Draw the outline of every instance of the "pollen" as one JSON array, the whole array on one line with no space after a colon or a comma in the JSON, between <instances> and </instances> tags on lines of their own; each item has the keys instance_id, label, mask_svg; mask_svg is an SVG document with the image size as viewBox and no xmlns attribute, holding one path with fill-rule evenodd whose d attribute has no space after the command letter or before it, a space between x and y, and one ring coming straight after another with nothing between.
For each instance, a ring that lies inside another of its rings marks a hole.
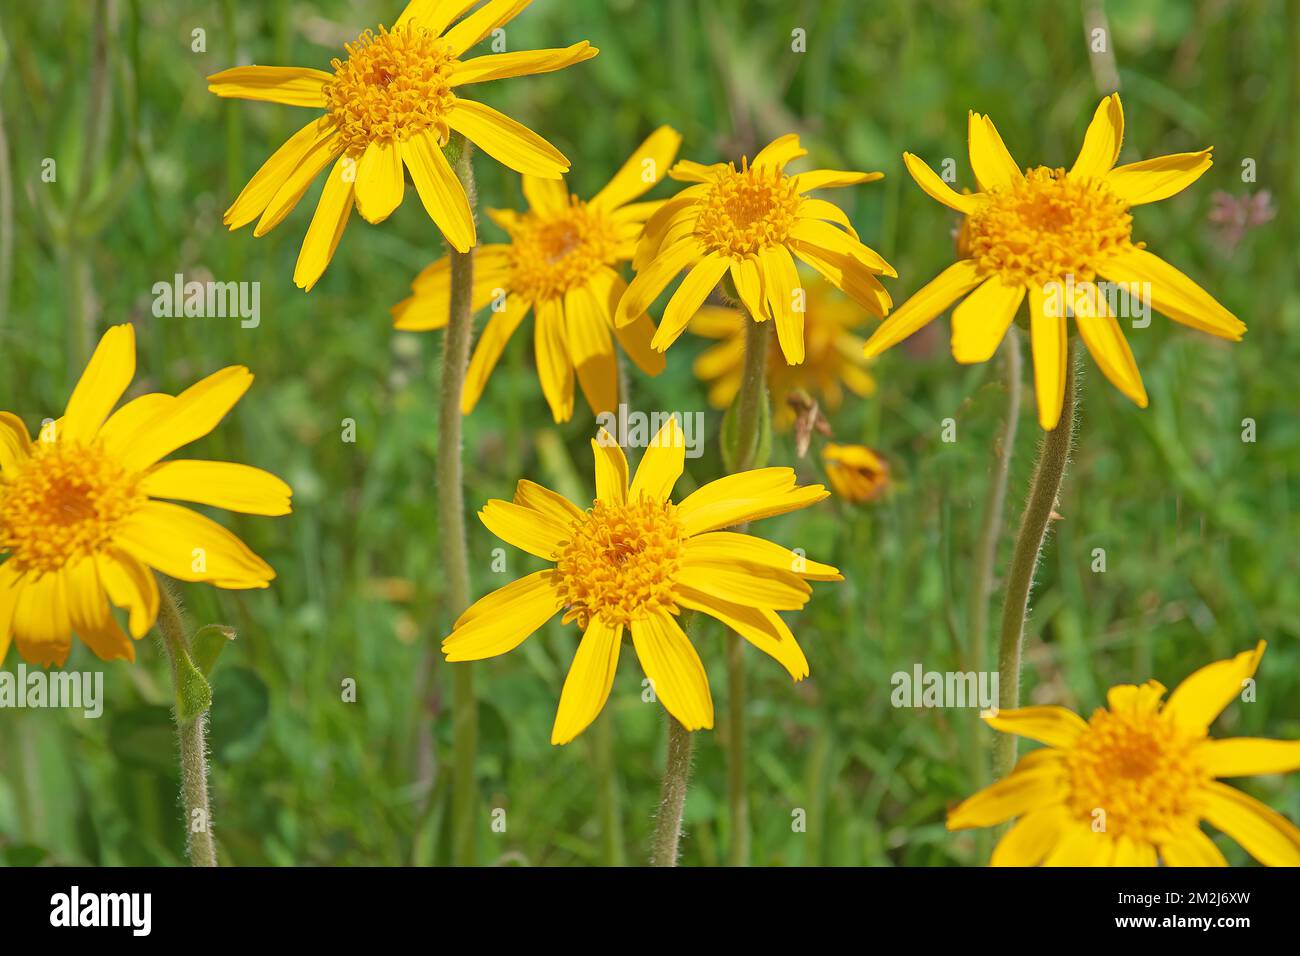
<instances>
[{"instance_id":1,"label":"pollen","mask_svg":"<svg viewBox=\"0 0 1300 956\"><path fill-rule=\"evenodd\" d=\"M1089 728L1066 755L1068 806L1075 815L1096 825L1102 820L1108 833L1156 844L1194 824L1200 815L1195 795L1211 780L1194 755L1197 739L1179 730L1172 721L1156 712L1118 712L1099 708L1089 721Z\"/></svg>"},{"instance_id":2,"label":"pollen","mask_svg":"<svg viewBox=\"0 0 1300 956\"><path fill-rule=\"evenodd\" d=\"M1094 281L1097 262L1131 247L1132 218L1126 205L1102 181L1068 178L1064 169L1037 167L1012 186L992 188L985 193L982 205L968 217L961 234L962 253L975 260L982 275L999 274L1009 283L1045 285L1071 275L1078 281Z\"/></svg>"},{"instance_id":3,"label":"pollen","mask_svg":"<svg viewBox=\"0 0 1300 956\"><path fill-rule=\"evenodd\" d=\"M658 610L677 611L673 590L681 564L686 533L673 504L644 498L621 506L599 501L575 523L572 536L558 557L556 568L566 609L564 623L575 620L585 629L591 619L598 616L610 624L626 624Z\"/></svg>"},{"instance_id":4,"label":"pollen","mask_svg":"<svg viewBox=\"0 0 1300 956\"><path fill-rule=\"evenodd\" d=\"M797 213L801 200L792 178L775 168L750 168L745 158L739 171L733 165L714 182L711 189L700 201L702 208L696 223L696 235L711 251L738 257L754 253L768 246L784 244L797 221Z\"/></svg>"},{"instance_id":5,"label":"pollen","mask_svg":"<svg viewBox=\"0 0 1300 956\"><path fill-rule=\"evenodd\" d=\"M522 215L510 227L512 240L510 254L513 287L519 295L533 301L562 296L571 289L584 284L603 266L614 266L619 262L616 228L608 216L593 209L573 196L568 208L561 212L542 215L534 211Z\"/></svg>"},{"instance_id":6,"label":"pollen","mask_svg":"<svg viewBox=\"0 0 1300 956\"><path fill-rule=\"evenodd\" d=\"M111 542L117 526L148 498L138 490L139 474L126 471L97 444L38 442L31 456L15 470L7 470L0 478L0 553L9 553L20 571L52 572L98 552Z\"/></svg>"},{"instance_id":7,"label":"pollen","mask_svg":"<svg viewBox=\"0 0 1300 956\"><path fill-rule=\"evenodd\" d=\"M408 25L389 31L381 26L378 35L367 29L355 42L346 45L347 60L333 59L334 79L325 86L327 108L344 141L352 148L362 149L374 140L404 141L431 128L444 146L451 135L446 119L456 100L450 86L450 76L458 61L451 54L447 42L422 27Z\"/></svg>"}]
</instances>

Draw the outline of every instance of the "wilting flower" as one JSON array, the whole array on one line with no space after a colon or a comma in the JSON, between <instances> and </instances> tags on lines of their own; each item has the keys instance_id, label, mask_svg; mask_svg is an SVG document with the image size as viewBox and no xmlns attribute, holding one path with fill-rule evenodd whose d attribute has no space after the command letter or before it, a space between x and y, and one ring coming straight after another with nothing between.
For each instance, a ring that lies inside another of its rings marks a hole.
<instances>
[{"instance_id":1,"label":"wilting flower","mask_svg":"<svg viewBox=\"0 0 1300 956\"><path fill-rule=\"evenodd\" d=\"M1072 169L1038 167L1021 173L988 116L969 114L969 157L981 192L959 195L914 154L903 154L908 170L926 194L966 216L959 241L963 256L896 310L867 343L866 355L876 356L926 325L956 300L971 292L952 314L952 353L959 363L980 363L992 357L1027 295L1040 425L1050 431L1058 423L1064 399L1068 350L1067 314L1073 313L1078 332L1105 376L1141 408L1148 404L1142 379L1109 300L1095 284L1098 277L1138 296L1171 319L1225 339L1240 340L1247 327L1188 277L1132 240L1132 207L1169 198L1191 184L1212 165L1210 148L1115 167L1125 128L1118 93L1101 101Z\"/></svg>"},{"instance_id":2,"label":"wilting flower","mask_svg":"<svg viewBox=\"0 0 1300 956\"><path fill-rule=\"evenodd\" d=\"M1098 708L1087 722L1063 707L1039 706L1006 711L985 718L992 727L1047 744L1023 757L1009 776L964 801L947 816L949 829L991 826L1019 818L994 849L993 865L1130 866L1134 865L1225 866L1224 856L1199 826L1202 819L1233 838L1265 865L1300 866L1300 831L1278 813L1217 778L1284 773L1300 769L1300 742L1252 738L1210 739L1207 729L1254 675L1266 644L1261 641L1255 649L1198 669L1163 700L1166 690L1159 682L1112 687L1106 708Z\"/></svg>"},{"instance_id":3,"label":"wilting flower","mask_svg":"<svg viewBox=\"0 0 1300 956\"><path fill-rule=\"evenodd\" d=\"M658 183L680 147L680 134L665 126L653 133L601 191L588 202L570 195L563 181L524 176L523 189L530 208L525 214L493 210L488 213L510 235L509 243L483 246L476 252L472 308L477 310L491 304L494 309L473 353L462 394L462 412L472 412L505 346L531 308L536 310L535 336L538 376L555 421L567 421L573 416L574 372L593 413L616 410L618 403L618 369L611 331L637 366L651 376L663 371L665 357L649 348L655 325L646 315L626 327L614 327L613 312L627 286L618 269L632 257L647 218L663 203L634 201ZM450 300L450 262L446 257L425 268L413 283L413 295L392 309L396 329L427 330L447 325Z\"/></svg>"},{"instance_id":4,"label":"wilting flower","mask_svg":"<svg viewBox=\"0 0 1300 956\"><path fill-rule=\"evenodd\" d=\"M209 433L248 389L254 376L243 366L231 366L209 376L178 395L144 394L113 412L135 372L135 336L131 325L118 325L105 333L58 421L47 423L34 444L22 420L8 412L0 413L0 555L8 555L0 567L0 660L12 639L27 662L62 665L68 655L73 631L102 659L134 659L134 647L113 616L108 603L127 610L130 635L138 640L151 628L158 613L159 591L152 569L183 581L204 581L226 589L264 588L276 576L272 568L225 528L194 511L163 499L179 500L251 514L288 515L292 490L283 481L259 469L228 462L160 459Z\"/></svg>"},{"instance_id":5,"label":"wilting flower","mask_svg":"<svg viewBox=\"0 0 1300 956\"><path fill-rule=\"evenodd\" d=\"M474 0L412 0L391 28L365 32L346 48L348 58L332 60L333 74L309 68L242 66L209 76L209 90L219 96L259 100L326 110L296 133L267 160L223 216L231 231L260 218L253 234L260 237L279 224L295 206L319 173L333 163L299 254L294 277L295 284L310 291L330 262L355 204L362 217L372 223L382 222L403 202L406 169L425 208L452 247L464 253L476 243L476 231L467 196L443 152L453 129L512 170L554 180L570 169L569 161L545 139L495 109L460 96L464 86L508 77L551 72L591 58L599 52L585 41L566 48L503 53L462 60L467 50L518 15L532 0L490 0L461 20Z\"/></svg>"},{"instance_id":6,"label":"wilting flower","mask_svg":"<svg viewBox=\"0 0 1300 956\"><path fill-rule=\"evenodd\" d=\"M805 359L800 365L788 365L778 343L771 341L767 377L775 413L783 426L794 419L785 398L799 389L817 397L826 408L833 411L842 405L845 389L862 398L874 394L875 386L862 353L864 340L852 332L866 321L863 313L854 302L831 292L829 284L817 280L804 286L807 293L804 327ZM729 408L737 396L743 376L746 316L734 309L705 305L693 317L688 327L693 334L722 341L702 352L693 365L695 376L708 383L708 401L716 408Z\"/></svg>"},{"instance_id":7,"label":"wilting flower","mask_svg":"<svg viewBox=\"0 0 1300 956\"><path fill-rule=\"evenodd\" d=\"M896 276L896 272L880 255L863 244L843 211L832 203L804 195L815 190L872 182L884 174L819 170L789 176L785 165L807 154L793 133L768 144L751 162L706 165L680 160L668 174L675 180L690 183L648 220L633 262L637 274L619 304L616 324L634 323L682 270L689 270L667 305L651 347L664 352L680 335L721 279L728 274L743 305L755 322L775 319L779 343L789 365L804 361L804 295L793 257L801 259L873 315L884 317L892 303L877 275Z\"/></svg>"},{"instance_id":8,"label":"wilting flower","mask_svg":"<svg viewBox=\"0 0 1300 956\"><path fill-rule=\"evenodd\" d=\"M870 502L880 497L889 486L889 468L885 460L865 446L827 443L822 450L823 461L831 487L838 496L852 502Z\"/></svg>"},{"instance_id":9,"label":"wilting flower","mask_svg":"<svg viewBox=\"0 0 1300 956\"><path fill-rule=\"evenodd\" d=\"M504 541L554 564L483 597L462 614L442 646L448 661L468 661L497 656L514 649L558 612L584 631L565 682L552 735L552 744L569 743L597 717L610 693L625 631L660 702L688 731L713 727L714 713L707 677L697 652L676 619L684 608L717 618L785 667L796 681L808 676L808 660L777 611L801 609L810 597L809 580L843 580L837 570L758 537L719 529L803 508L824 499L828 494L822 486L797 487L792 469L770 467L727 476L702 487L675 504L670 492L684 469L685 441L676 419L670 419L651 442L631 482L624 453L604 429L594 441L596 500L586 511L532 481L520 480L513 502L490 500L478 516L491 532Z\"/></svg>"}]
</instances>

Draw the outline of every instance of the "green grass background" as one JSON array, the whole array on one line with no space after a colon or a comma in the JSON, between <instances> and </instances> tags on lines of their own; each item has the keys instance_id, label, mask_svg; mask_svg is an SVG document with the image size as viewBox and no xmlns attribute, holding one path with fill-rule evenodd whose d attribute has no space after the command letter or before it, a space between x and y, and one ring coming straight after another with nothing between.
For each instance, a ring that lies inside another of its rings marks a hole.
<instances>
[{"instance_id":1,"label":"green grass background","mask_svg":"<svg viewBox=\"0 0 1300 956\"><path fill-rule=\"evenodd\" d=\"M269 238L225 231L220 213L270 152L306 120L297 108L217 99L205 91L205 74L246 62L324 67L362 29L395 19L400 2L63 2L12 6L0 23L0 157L0 404L35 425L60 410L94 340L109 324L133 320L140 331L139 389L178 390L222 365L244 362L258 375L250 394L194 454L254 463L284 476L296 489L292 518L222 517L280 572L268 592L182 591L195 623L226 622L240 634L217 668L212 726L214 816L224 861L236 864L432 864L448 860L449 671L435 651L448 626L433 504L439 334L394 334L387 311L442 244L414 196L381 228L354 217L328 273L310 296L292 287L292 267L320 185ZM1152 400L1148 411L1129 405L1086 359L1080 442L1035 591L1026 664L1027 698L1091 712L1111 684L1156 678L1171 687L1196 667L1268 639L1256 703L1230 706L1216 734L1300 737L1298 530L1300 299L1296 286L1300 37L1294 1L1106 3L1127 120L1124 161L1215 144L1216 166L1180 197L1136 210L1136 235L1211 291L1251 328L1238 346L1216 341L1160 318L1129 336ZM593 41L601 56L566 72L481 87L483 98L547 136L575 162L570 186L590 196L655 125L669 122L684 134L683 156L710 163L797 129L818 166L884 170L884 182L837 192L861 234L899 269L890 287L900 302L952 259L953 218L905 175L901 151L953 158L966 185L965 111L990 112L1020 164L1070 165L1098 97L1079 4L743 0L542 0L507 29L511 50ZM968 667L964 608L991 451L1005 397L996 364L961 368L948 355L946 321L877 362L878 397L849 403L833 420L837 439L870 443L893 463L898 487L877 506L826 505L760 524L757 531L844 569L844 585L821 585L792 624L811 660L812 679L796 687L771 659L749 653L753 861L765 864L963 865L981 862L976 837L944 831L944 809L972 791L980 725L974 710L896 710L889 705L892 672ZM663 712L640 701L640 669L627 653L602 723L567 748L551 748L548 734L577 631L554 622L511 655L475 667L481 696L480 861L556 865L644 860L663 752ZM165 660L149 639L135 664L105 664L107 710L98 722L56 711L0 713L0 859L10 863L181 864L183 853ZM508 496L520 476L591 491L590 414L581 400L572 423L552 426L532 368L530 318L466 424L467 503ZM174 275L261 283L261 327L245 331L235 319L154 319L151 286ZM699 733L684 862L718 864L728 846L723 733ZM1229 252L1206 222L1212 192L1270 189L1279 215ZM690 411L706 408L689 363L704 343L684 337L657 380L633 375L634 405ZM508 548L508 574L491 573L493 537L470 515L475 596L535 568L532 558ZM1038 435L1028 390L1009 492L1005 562ZM519 179L480 154L476 163L483 205L519 207ZM1300 781L1269 776L1240 784L1294 820L1300 819ZM719 625L697 636L720 715L728 700ZM595 766L613 760L620 830L611 837L598 818ZM681 490L718 476L717 413L709 412L709 453L690 463ZM789 436L778 438L772 458L820 481L815 459L797 462ZM78 642L68 668L101 666ZM790 52L792 29L807 30L807 53ZM1242 159L1255 159L1258 183L1241 183ZM957 419L957 442L939 440L945 417ZM1107 550L1107 573L1089 570L1096 547ZM341 702L344 679L357 680L358 702ZM40 181L44 158L56 159L57 182ZM342 420L355 419L357 443L341 441ZM1240 440L1245 417L1257 422L1257 442ZM504 834L488 827L495 808L506 810ZM794 810L807 811L807 832L792 831ZM205 30L206 52L192 52L193 30Z\"/></svg>"}]
</instances>

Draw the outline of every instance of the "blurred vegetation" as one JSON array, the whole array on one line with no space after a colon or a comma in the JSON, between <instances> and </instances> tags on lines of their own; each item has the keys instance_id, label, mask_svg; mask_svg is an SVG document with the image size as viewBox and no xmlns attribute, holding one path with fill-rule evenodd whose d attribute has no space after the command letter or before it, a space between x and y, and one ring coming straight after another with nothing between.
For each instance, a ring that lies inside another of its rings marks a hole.
<instances>
[{"instance_id":1,"label":"blurred vegetation","mask_svg":"<svg viewBox=\"0 0 1300 956\"><path fill-rule=\"evenodd\" d=\"M205 91L205 74L249 62L322 67L362 30L396 18L401 2L64 2L10 5L0 32L0 403L30 424L58 413L98 333L126 319L140 328L140 389L176 390L224 364L247 363L258 376L252 391L195 455L250 462L282 474L297 490L291 519L222 517L280 571L269 592L183 588L194 623L228 623L239 632L216 671L212 737L214 813L224 859L233 864L429 864L447 860L448 673L435 649L448 628L432 503L439 334L394 334L387 311L442 243L414 200L377 229L354 217L329 272L310 296L293 288L292 269L319 187L267 238L223 229L220 214L264 159L304 120L294 107L220 100ZM1217 164L1192 190L1135 212L1137 237L1203 284L1251 327L1244 343L1229 346L1160 318L1130 338L1152 401L1135 409L1086 361L1081 437L1034 597L1026 671L1028 697L1091 712L1111 684L1156 678L1171 687L1197 666L1268 639L1257 703L1230 707L1217 733L1300 738L1300 591L1298 579L1300 296L1295 281L1300 163L1297 3L1131 0L1104 4L1128 122L1125 161L1215 144ZM899 269L891 288L900 302L952 259L953 216L914 186L900 162L906 148L936 163L951 155L966 185L965 111L989 112L1019 162L1070 165L1100 94L1079 4L820 0L568 0L537 3L507 29L512 50L593 41L602 55L562 74L492 83L483 97L544 134L574 160L573 191L590 196L655 125L669 122L685 135L684 156L710 163L797 129L819 166L884 170L884 182L838 192L860 233ZM1005 401L998 363L964 368L950 359L945 320L877 362L878 396L848 403L833 421L837 441L864 441L891 460L897 487L876 506L826 505L762 524L765 535L844 569L844 585L821 585L793 625L812 662L812 679L796 687L773 661L749 654L754 860L757 864L949 865L979 863L975 836L944 831L944 809L973 790L977 735L988 734L973 710L896 710L889 705L892 672L967 668L965 601L993 442ZM664 746L662 712L640 702L640 670L626 654L603 722L568 748L551 748L548 734L577 631L554 623L511 655L480 665L482 861L576 865L644 858ZM106 664L107 713L97 722L58 711L0 713L0 861L169 865L184 861L165 659L148 640L137 664ZM591 491L590 412L552 427L532 370L530 318L465 426L469 504L509 495L519 476ZM261 282L261 326L252 331L233 319L155 319L152 286L174 276ZM722 732L699 734L684 861L717 864L728 842ZM684 337L659 379L632 378L639 408L705 409L689 360L707 343ZM1279 215L1229 249L1208 221L1214 192L1271 191ZM509 550L507 575L491 573L492 535L470 517L476 595L534 568L530 557ZM1009 491L1005 561L1038 434L1028 391ZM602 839L594 765L612 753L623 832L612 846ZM483 206L519 207L519 179L480 155L476 166ZM1300 782L1271 776L1241 782L1272 807L1300 820ZM727 698L720 628L705 626L698 638L720 713ZM716 477L718 413L709 412L710 453L689 463L683 489ZM77 642L68 669L101 665ZM795 464L792 438L780 437L772 458ZM506 833L487 827L491 808L507 810ZM796 464L805 480L820 480L815 456ZM808 810L808 833L792 833L793 809ZM340 701L344 678L357 680L357 703ZM1091 572L1093 548L1106 549L1107 572ZM807 31L807 53L791 52L793 29ZM946 417L957 419L958 441L940 441ZM1258 423L1255 443L1241 441L1243 418ZM1254 159L1259 182L1241 182L1245 158ZM57 161L56 182L41 181L44 159ZM341 440L344 419L356 421L356 443Z\"/></svg>"}]
</instances>

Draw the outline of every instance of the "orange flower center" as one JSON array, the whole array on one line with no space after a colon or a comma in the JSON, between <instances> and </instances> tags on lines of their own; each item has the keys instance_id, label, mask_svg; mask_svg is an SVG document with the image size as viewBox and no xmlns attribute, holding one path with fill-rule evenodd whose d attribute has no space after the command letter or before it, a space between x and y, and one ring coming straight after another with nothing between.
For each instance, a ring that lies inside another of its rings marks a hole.
<instances>
[{"instance_id":1,"label":"orange flower center","mask_svg":"<svg viewBox=\"0 0 1300 956\"><path fill-rule=\"evenodd\" d=\"M607 215L593 210L584 202L572 197L568 210L543 216L535 211L524 214L511 227L511 249L512 287L520 295L534 302L547 298L562 296L571 289L586 283L601 266L612 266L618 263L617 241L614 226Z\"/></svg>"},{"instance_id":2,"label":"orange flower center","mask_svg":"<svg viewBox=\"0 0 1300 956\"><path fill-rule=\"evenodd\" d=\"M451 134L445 120L456 99L450 88L450 75L459 61L452 56L445 41L420 26L407 25L390 32L381 26L378 36L367 29L354 43L346 45L347 60L332 59L335 76L326 86L327 108L343 139L353 148L363 148L375 140L404 140L432 128L444 146Z\"/></svg>"},{"instance_id":3,"label":"orange flower center","mask_svg":"<svg viewBox=\"0 0 1300 956\"><path fill-rule=\"evenodd\" d=\"M84 557L98 553L112 540L115 528L148 498L138 490L139 474L128 472L98 444L37 442L27 460L0 476L0 553L8 552L20 571L54 572Z\"/></svg>"},{"instance_id":4,"label":"orange flower center","mask_svg":"<svg viewBox=\"0 0 1300 956\"><path fill-rule=\"evenodd\" d=\"M676 611L673 589L680 566L686 533L672 503L643 499L620 506L598 501L574 525L572 537L560 553L556 566L566 608L565 623L576 619L584 630L593 617L599 616L608 623L625 625L656 610Z\"/></svg>"},{"instance_id":5,"label":"orange flower center","mask_svg":"<svg viewBox=\"0 0 1300 956\"><path fill-rule=\"evenodd\" d=\"M1195 826L1198 818L1196 794L1211 779L1193 755L1197 740L1181 731L1157 712L1116 712L1098 708L1089 721L1089 728L1066 754L1068 807L1076 816L1091 821L1103 821L1107 833L1128 836L1140 842L1159 843L1188 826Z\"/></svg>"},{"instance_id":6,"label":"orange flower center","mask_svg":"<svg viewBox=\"0 0 1300 956\"><path fill-rule=\"evenodd\" d=\"M1043 285L1073 275L1076 281L1094 281L1096 263L1131 246L1132 218L1125 203L1100 181L1068 178L1064 170L1039 167L1028 172L1023 180L1010 186L990 188L979 208L966 219L961 239L962 254L975 260L982 274L1001 274L1008 282Z\"/></svg>"},{"instance_id":7,"label":"orange flower center","mask_svg":"<svg viewBox=\"0 0 1300 956\"><path fill-rule=\"evenodd\" d=\"M785 243L796 221L800 198L792 179L776 168L750 169L745 158L739 171L732 164L729 171L719 176L701 202L702 209L696 222L696 236L712 251L731 256L745 256L766 247Z\"/></svg>"}]
</instances>

